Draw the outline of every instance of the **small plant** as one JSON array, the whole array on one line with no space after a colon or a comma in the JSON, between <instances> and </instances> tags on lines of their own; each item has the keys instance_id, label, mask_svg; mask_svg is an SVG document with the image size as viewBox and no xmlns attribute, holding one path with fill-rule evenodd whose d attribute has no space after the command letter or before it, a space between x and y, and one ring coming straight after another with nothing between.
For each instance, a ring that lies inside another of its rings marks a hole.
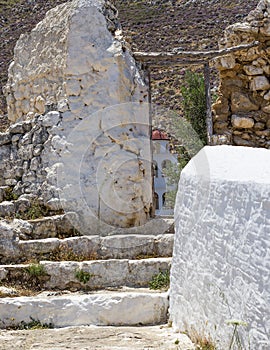
<instances>
[{"instance_id":1,"label":"small plant","mask_svg":"<svg viewBox=\"0 0 270 350\"><path fill-rule=\"evenodd\" d=\"M30 276L37 278L38 278L47 274L46 273L44 266L38 263L36 264L30 264L26 269L26 270Z\"/></svg>"},{"instance_id":2,"label":"small plant","mask_svg":"<svg viewBox=\"0 0 270 350\"><path fill-rule=\"evenodd\" d=\"M238 330L239 325L240 326L242 326L246 327L247 325L247 323L240 320L229 320L225 322L229 325L233 325L233 332L229 348L229 350L232 350L234 345L236 345L237 350L241 350L245 349L245 348L242 343Z\"/></svg>"},{"instance_id":3,"label":"small plant","mask_svg":"<svg viewBox=\"0 0 270 350\"><path fill-rule=\"evenodd\" d=\"M18 195L14 193L12 188L10 187L9 187L6 189L5 190L4 194L5 200L10 201L16 200L20 197Z\"/></svg>"},{"instance_id":4,"label":"small plant","mask_svg":"<svg viewBox=\"0 0 270 350\"><path fill-rule=\"evenodd\" d=\"M150 254L139 254L136 256L136 260L139 260L153 258L157 258L158 256L158 254L154 253Z\"/></svg>"},{"instance_id":5,"label":"small plant","mask_svg":"<svg viewBox=\"0 0 270 350\"><path fill-rule=\"evenodd\" d=\"M89 283L90 278L94 276L89 273L80 269L78 269L77 271L76 269L75 276L81 283L86 284L88 281Z\"/></svg>"},{"instance_id":6,"label":"small plant","mask_svg":"<svg viewBox=\"0 0 270 350\"><path fill-rule=\"evenodd\" d=\"M216 348L214 344L213 344L211 340L210 341L204 338L200 340L196 345L196 349L199 350L216 350Z\"/></svg>"},{"instance_id":7,"label":"small plant","mask_svg":"<svg viewBox=\"0 0 270 350\"><path fill-rule=\"evenodd\" d=\"M86 254L80 254L75 252L70 248L64 245L62 245L55 250L48 254L41 255L39 256L39 260L44 260L44 259L52 261L77 261L79 262L93 260L97 260L98 256L97 252L90 252Z\"/></svg>"},{"instance_id":8,"label":"small plant","mask_svg":"<svg viewBox=\"0 0 270 350\"><path fill-rule=\"evenodd\" d=\"M32 220L43 217L49 215L49 210L42 204L36 200L31 203L31 207L24 213L21 214L21 218L27 220Z\"/></svg>"},{"instance_id":9,"label":"small plant","mask_svg":"<svg viewBox=\"0 0 270 350\"><path fill-rule=\"evenodd\" d=\"M199 136L202 142L206 144L207 137L206 126L206 100L205 93L204 78L202 74L193 72L189 70L185 74L184 79L184 83L181 88L184 117L191 123L193 128Z\"/></svg>"},{"instance_id":10,"label":"small plant","mask_svg":"<svg viewBox=\"0 0 270 350\"><path fill-rule=\"evenodd\" d=\"M169 270L165 270L167 271L160 271L158 274L154 275L149 283L149 288L153 290L157 290L161 289L168 290L170 283L170 274Z\"/></svg>"},{"instance_id":11,"label":"small plant","mask_svg":"<svg viewBox=\"0 0 270 350\"><path fill-rule=\"evenodd\" d=\"M15 293L18 294L13 296L33 296L37 294L38 292L38 291L33 289L28 285L27 285L21 280L22 285L15 283L18 281L1 283L1 286L12 289L17 292ZM0 298L5 298L6 296L6 294L0 292Z\"/></svg>"},{"instance_id":12,"label":"small plant","mask_svg":"<svg viewBox=\"0 0 270 350\"><path fill-rule=\"evenodd\" d=\"M27 330L44 329L50 329L54 328L54 325L51 323L42 323L38 320L35 319L30 316L31 321L29 322L22 321L17 325L12 326L8 326L7 329L18 330Z\"/></svg>"},{"instance_id":13,"label":"small plant","mask_svg":"<svg viewBox=\"0 0 270 350\"><path fill-rule=\"evenodd\" d=\"M213 341L212 342L211 338L200 334L195 330L194 329L190 332L185 333L189 336L192 341L196 346L196 350L216 350L217 348Z\"/></svg>"},{"instance_id":14,"label":"small plant","mask_svg":"<svg viewBox=\"0 0 270 350\"><path fill-rule=\"evenodd\" d=\"M15 214L15 218L25 220L33 220L44 217L49 216L53 214L54 215L58 214L59 215L64 213L65 212L61 209L51 212L51 210L42 203L40 203L37 199L32 201L30 208L29 208L24 212L18 212Z\"/></svg>"}]
</instances>

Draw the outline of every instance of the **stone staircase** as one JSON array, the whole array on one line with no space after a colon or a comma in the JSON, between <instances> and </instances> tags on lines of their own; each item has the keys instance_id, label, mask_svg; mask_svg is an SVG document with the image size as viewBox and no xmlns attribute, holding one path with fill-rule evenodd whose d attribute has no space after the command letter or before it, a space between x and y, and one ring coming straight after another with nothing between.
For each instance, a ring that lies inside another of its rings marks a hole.
<instances>
[{"instance_id":1,"label":"stone staircase","mask_svg":"<svg viewBox=\"0 0 270 350\"><path fill-rule=\"evenodd\" d=\"M162 219L154 220L144 232L138 228L132 231L118 230L107 236L81 236L72 226L69 221L69 213L27 220L18 218L10 212L8 217L1 207L16 207L16 203L24 198L10 200L3 198L0 204L1 221L0 228L0 328L14 328L29 323L33 320L56 327L91 325L104 326L124 326L165 324L167 320L168 306L168 294L166 290L149 290L149 282L160 273L169 275L173 245L173 232L159 233L166 226L169 232L172 225L172 219L163 220L163 227L161 223Z\"/></svg>"}]
</instances>

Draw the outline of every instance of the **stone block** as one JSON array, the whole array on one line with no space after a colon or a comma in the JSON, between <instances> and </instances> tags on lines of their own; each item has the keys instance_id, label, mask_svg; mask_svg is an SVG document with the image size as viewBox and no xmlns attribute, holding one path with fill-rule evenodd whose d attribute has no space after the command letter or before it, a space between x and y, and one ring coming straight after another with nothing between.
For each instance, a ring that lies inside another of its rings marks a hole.
<instances>
[{"instance_id":1,"label":"stone block","mask_svg":"<svg viewBox=\"0 0 270 350\"><path fill-rule=\"evenodd\" d=\"M247 75L262 75L264 71L262 68L251 65L248 65L243 67L244 70Z\"/></svg>"},{"instance_id":2,"label":"stone block","mask_svg":"<svg viewBox=\"0 0 270 350\"><path fill-rule=\"evenodd\" d=\"M233 127L238 128L244 128L249 129L253 127L254 125L254 119L247 117L245 117L234 115L233 114L231 120Z\"/></svg>"},{"instance_id":3,"label":"stone block","mask_svg":"<svg viewBox=\"0 0 270 350\"><path fill-rule=\"evenodd\" d=\"M16 232L13 228L12 225L9 224L5 221L1 220L0 223L0 263L3 264L10 259L17 259L15 258L19 255L18 242L18 236ZM0 279L5 277L5 273L0 271Z\"/></svg>"},{"instance_id":4,"label":"stone block","mask_svg":"<svg viewBox=\"0 0 270 350\"><path fill-rule=\"evenodd\" d=\"M268 114L270 114L270 105L267 105L262 108L263 112L264 112Z\"/></svg>"},{"instance_id":5,"label":"stone block","mask_svg":"<svg viewBox=\"0 0 270 350\"><path fill-rule=\"evenodd\" d=\"M8 130L10 134L23 134L24 132L23 123L17 123L12 125L11 125Z\"/></svg>"},{"instance_id":6,"label":"stone block","mask_svg":"<svg viewBox=\"0 0 270 350\"><path fill-rule=\"evenodd\" d=\"M229 69L233 69L235 66L236 65L235 58L233 55L229 55L222 57L220 60L222 68Z\"/></svg>"},{"instance_id":7,"label":"stone block","mask_svg":"<svg viewBox=\"0 0 270 350\"><path fill-rule=\"evenodd\" d=\"M33 319L38 320L42 323L51 323L56 327L79 326L88 325L111 326L122 326L162 324L165 324L167 319L168 301L167 293L142 293L133 291L125 293L121 292L110 292L91 294L82 294L55 296L40 295L36 297L21 297L9 299L9 303L6 303L4 298L0 298L0 306L1 320L0 327L4 327L21 324L22 322L29 323Z\"/></svg>"},{"instance_id":8,"label":"stone block","mask_svg":"<svg viewBox=\"0 0 270 350\"><path fill-rule=\"evenodd\" d=\"M260 76L258 76L254 77L252 81L251 80L250 88L252 91L263 90L269 90L270 88L269 80L264 76L262 75Z\"/></svg>"},{"instance_id":9,"label":"stone block","mask_svg":"<svg viewBox=\"0 0 270 350\"><path fill-rule=\"evenodd\" d=\"M11 142L11 135L8 133L0 133L0 146L7 144Z\"/></svg>"},{"instance_id":10,"label":"stone block","mask_svg":"<svg viewBox=\"0 0 270 350\"><path fill-rule=\"evenodd\" d=\"M231 97L231 109L233 113L240 112L246 112L255 111L259 109L259 106L252 102L250 99L249 95L243 92L232 92Z\"/></svg>"},{"instance_id":11,"label":"stone block","mask_svg":"<svg viewBox=\"0 0 270 350\"><path fill-rule=\"evenodd\" d=\"M15 207L13 203L8 201L3 201L0 205L0 217L13 217L13 216L15 212Z\"/></svg>"}]
</instances>

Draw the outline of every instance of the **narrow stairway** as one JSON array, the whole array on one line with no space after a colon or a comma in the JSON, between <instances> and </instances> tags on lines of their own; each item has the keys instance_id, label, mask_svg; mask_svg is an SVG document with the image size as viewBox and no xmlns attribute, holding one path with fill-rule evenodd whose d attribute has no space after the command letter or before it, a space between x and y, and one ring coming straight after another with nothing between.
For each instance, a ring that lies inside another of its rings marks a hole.
<instances>
[{"instance_id":1,"label":"narrow stairway","mask_svg":"<svg viewBox=\"0 0 270 350\"><path fill-rule=\"evenodd\" d=\"M23 198L11 200L2 199L0 206L2 240L0 256L1 260L0 271L0 328L19 328L33 322L56 327L97 325L95 326L125 326L166 324L168 313L168 285L173 243L173 233L153 234L126 234L122 233L104 237L98 235L92 236L82 236L70 225L67 214L59 214L41 218L27 219L22 215L12 216L12 212L8 212L2 208L18 208L17 201L21 203ZM169 219L168 227L172 224Z\"/></svg>"}]
</instances>

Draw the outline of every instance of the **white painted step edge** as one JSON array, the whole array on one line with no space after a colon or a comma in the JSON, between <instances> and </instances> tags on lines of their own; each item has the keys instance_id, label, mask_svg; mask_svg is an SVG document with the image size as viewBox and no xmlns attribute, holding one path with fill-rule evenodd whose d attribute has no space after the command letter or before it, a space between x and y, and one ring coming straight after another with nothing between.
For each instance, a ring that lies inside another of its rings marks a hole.
<instances>
[{"instance_id":1,"label":"white painted step edge","mask_svg":"<svg viewBox=\"0 0 270 350\"><path fill-rule=\"evenodd\" d=\"M166 323L169 303L168 298L168 292L159 293L117 292L109 293L82 294L47 297L47 296L4 298L0 299L0 327L4 328L24 322L28 323L32 319L40 321L42 323L52 323L54 327L80 326L85 325L111 326L153 325Z\"/></svg>"}]
</instances>

